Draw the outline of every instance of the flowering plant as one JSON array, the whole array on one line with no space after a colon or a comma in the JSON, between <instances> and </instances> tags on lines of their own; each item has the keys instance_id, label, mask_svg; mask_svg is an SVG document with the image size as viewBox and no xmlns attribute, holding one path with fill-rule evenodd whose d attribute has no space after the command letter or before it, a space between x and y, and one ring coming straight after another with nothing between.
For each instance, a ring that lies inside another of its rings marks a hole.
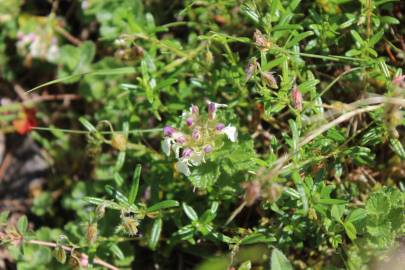
<instances>
[{"instance_id":1,"label":"flowering plant","mask_svg":"<svg viewBox=\"0 0 405 270\"><path fill-rule=\"evenodd\" d=\"M208 102L208 113L200 112L199 108L195 105L191 106L188 112L182 113L182 123L179 129L169 126L164 127L164 139L162 143L162 149L168 157L173 150L175 156L178 160L175 166L177 170L187 176L191 176L190 166L198 166L205 162L211 153L216 150L221 148L224 144L224 135L233 143L237 141L237 131L236 127L229 125L225 126L220 116L216 116L218 108L228 107L227 105L212 102Z\"/></svg>"}]
</instances>

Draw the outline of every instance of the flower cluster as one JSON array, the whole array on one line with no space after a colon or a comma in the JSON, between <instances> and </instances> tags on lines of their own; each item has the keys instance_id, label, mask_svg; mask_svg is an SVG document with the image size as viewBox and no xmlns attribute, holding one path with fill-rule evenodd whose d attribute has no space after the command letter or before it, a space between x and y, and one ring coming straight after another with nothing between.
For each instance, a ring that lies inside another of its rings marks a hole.
<instances>
[{"instance_id":1,"label":"flower cluster","mask_svg":"<svg viewBox=\"0 0 405 270\"><path fill-rule=\"evenodd\" d=\"M217 109L223 107L227 107L227 105L210 102L208 104L208 113L201 113L196 105L191 106L189 111L183 113L182 117L183 123L182 128L178 129L171 126L166 126L163 131L165 136L162 145L163 152L169 157L172 151L178 160L175 166L177 170L187 176L191 175L190 166L198 166L205 162L205 157L223 145L223 138L224 134L231 142L236 142L237 138L237 131L235 127L230 125L225 125L217 116Z\"/></svg>"},{"instance_id":2,"label":"flower cluster","mask_svg":"<svg viewBox=\"0 0 405 270\"><path fill-rule=\"evenodd\" d=\"M45 31L43 34L39 34L32 32L27 34L20 32L17 35L18 40L17 43L17 48L20 53L24 55L29 54L31 57L45 59L50 62L55 62L59 55L58 39L50 32Z\"/></svg>"}]
</instances>

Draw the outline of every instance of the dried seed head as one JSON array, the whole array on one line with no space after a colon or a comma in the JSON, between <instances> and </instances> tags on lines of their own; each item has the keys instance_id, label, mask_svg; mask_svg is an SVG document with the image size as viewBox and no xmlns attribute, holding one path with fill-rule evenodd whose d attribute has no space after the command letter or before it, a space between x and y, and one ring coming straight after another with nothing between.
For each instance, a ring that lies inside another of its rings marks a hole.
<instances>
[{"instance_id":1,"label":"dried seed head","mask_svg":"<svg viewBox=\"0 0 405 270\"><path fill-rule=\"evenodd\" d=\"M246 81L250 80L252 76L253 76L256 71L258 66L257 59L254 57L250 59L246 67L245 68L245 79Z\"/></svg>"},{"instance_id":2,"label":"dried seed head","mask_svg":"<svg viewBox=\"0 0 405 270\"><path fill-rule=\"evenodd\" d=\"M99 220L103 218L105 214L105 204L103 203L99 205L98 205L95 211L96 213L96 218Z\"/></svg>"},{"instance_id":3,"label":"dried seed head","mask_svg":"<svg viewBox=\"0 0 405 270\"><path fill-rule=\"evenodd\" d=\"M243 186L245 190L245 199L247 206L250 206L254 204L256 200L260 197L261 188L261 184L258 180L250 182L244 184L246 185Z\"/></svg>"},{"instance_id":4,"label":"dried seed head","mask_svg":"<svg viewBox=\"0 0 405 270\"><path fill-rule=\"evenodd\" d=\"M87 225L86 232L86 238L87 242L91 245L94 244L97 239L98 230L97 225L97 223L91 223Z\"/></svg>"},{"instance_id":5,"label":"dried seed head","mask_svg":"<svg viewBox=\"0 0 405 270\"><path fill-rule=\"evenodd\" d=\"M123 134L119 133L115 133L112 138L111 145L116 149L120 151L124 151L125 150L127 145L127 141L126 137Z\"/></svg>"},{"instance_id":6,"label":"dried seed head","mask_svg":"<svg viewBox=\"0 0 405 270\"><path fill-rule=\"evenodd\" d=\"M260 30L256 29L256 31L254 33L253 37L255 45L259 47L261 50L265 50L269 49L270 45L270 43L264 36L261 32Z\"/></svg>"},{"instance_id":7,"label":"dried seed head","mask_svg":"<svg viewBox=\"0 0 405 270\"><path fill-rule=\"evenodd\" d=\"M291 95L292 99L293 107L299 111L302 111L303 107L303 99L302 95L297 86L298 85L294 85L293 90L292 88Z\"/></svg>"},{"instance_id":8,"label":"dried seed head","mask_svg":"<svg viewBox=\"0 0 405 270\"><path fill-rule=\"evenodd\" d=\"M208 65L211 65L213 63L214 59L212 52L209 50L208 50L205 55L205 60Z\"/></svg>"},{"instance_id":9,"label":"dried seed head","mask_svg":"<svg viewBox=\"0 0 405 270\"><path fill-rule=\"evenodd\" d=\"M138 233L138 229L137 228L139 224L138 220L134 219L136 218L128 217L123 217L122 220L122 225L125 230L127 234L132 236L137 234Z\"/></svg>"},{"instance_id":10,"label":"dried seed head","mask_svg":"<svg viewBox=\"0 0 405 270\"><path fill-rule=\"evenodd\" d=\"M270 72L268 71L266 72L262 72L261 75L262 79L270 88L274 89L278 89L277 81L276 80L274 76L273 77L274 72Z\"/></svg>"},{"instance_id":11,"label":"dried seed head","mask_svg":"<svg viewBox=\"0 0 405 270\"><path fill-rule=\"evenodd\" d=\"M268 188L266 191L264 196L267 200L268 201L272 203L273 202L277 201L281 196L284 188L280 185L276 183L272 183Z\"/></svg>"},{"instance_id":12,"label":"dried seed head","mask_svg":"<svg viewBox=\"0 0 405 270\"><path fill-rule=\"evenodd\" d=\"M53 253L54 257L58 260L57 261L63 264L66 262L66 253L64 249L59 245L54 249Z\"/></svg>"}]
</instances>

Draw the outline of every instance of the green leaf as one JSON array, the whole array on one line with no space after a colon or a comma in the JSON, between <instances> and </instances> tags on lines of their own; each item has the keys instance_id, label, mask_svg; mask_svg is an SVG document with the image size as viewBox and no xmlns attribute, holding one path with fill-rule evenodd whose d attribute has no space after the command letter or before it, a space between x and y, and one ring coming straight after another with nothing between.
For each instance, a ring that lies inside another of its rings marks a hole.
<instances>
[{"instance_id":1,"label":"green leaf","mask_svg":"<svg viewBox=\"0 0 405 270\"><path fill-rule=\"evenodd\" d=\"M390 141L390 147L401 159L405 159L405 150L402 144L399 140L395 138L391 138Z\"/></svg>"},{"instance_id":2,"label":"green leaf","mask_svg":"<svg viewBox=\"0 0 405 270\"><path fill-rule=\"evenodd\" d=\"M272 252L271 259L271 270L293 270L293 268L291 264L284 254L279 250L275 248L274 248Z\"/></svg>"},{"instance_id":3,"label":"green leaf","mask_svg":"<svg viewBox=\"0 0 405 270\"><path fill-rule=\"evenodd\" d=\"M88 131L93 132L97 132L97 130L88 120L83 117L81 117L80 116L79 121Z\"/></svg>"},{"instance_id":4,"label":"green leaf","mask_svg":"<svg viewBox=\"0 0 405 270\"><path fill-rule=\"evenodd\" d=\"M116 200L120 203L124 205L129 206L128 200L125 195L124 196L121 192L109 185L107 185L106 184L105 189L109 195L110 195Z\"/></svg>"},{"instance_id":5,"label":"green leaf","mask_svg":"<svg viewBox=\"0 0 405 270\"><path fill-rule=\"evenodd\" d=\"M111 244L109 247L110 251L112 251L112 252L117 258L121 259L121 260L125 258L125 255L124 254L117 244Z\"/></svg>"},{"instance_id":6,"label":"green leaf","mask_svg":"<svg viewBox=\"0 0 405 270\"><path fill-rule=\"evenodd\" d=\"M9 211L4 211L0 213L0 225L4 225L7 224L9 213Z\"/></svg>"},{"instance_id":7,"label":"green leaf","mask_svg":"<svg viewBox=\"0 0 405 270\"><path fill-rule=\"evenodd\" d=\"M347 221L353 223L355 223L364 219L367 215L367 211L364 209L359 208L352 211L348 216L346 220Z\"/></svg>"},{"instance_id":8,"label":"green leaf","mask_svg":"<svg viewBox=\"0 0 405 270\"><path fill-rule=\"evenodd\" d=\"M185 213L189 218L189 219L193 221L197 221L198 220L198 216L194 209L190 206L185 203L183 203L182 206Z\"/></svg>"},{"instance_id":9,"label":"green leaf","mask_svg":"<svg viewBox=\"0 0 405 270\"><path fill-rule=\"evenodd\" d=\"M247 245L259 243L265 243L269 242L265 235L261 234L263 233L256 232L254 232L249 235L243 238L240 242L241 245Z\"/></svg>"},{"instance_id":10,"label":"green leaf","mask_svg":"<svg viewBox=\"0 0 405 270\"><path fill-rule=\"evenodd\" d=\"M26 216L24 215L20 217L17 222L17 228L20 234L24 235L26 233L28 226L28 220Z\"/></svg>"},{"instance_id":11,"label":"green leaf","mask_svg":"<svg viewBox=\"0 0 405 270\"><path fill-rule=\"evenodd\" d=\"M381 17L380 16L381 22L389 24L400 24L400 21L397 19L393 17L389 16L382 16Z\"/></svg>"},{"instance_id":12,"label":"green leaf","mask_svg":"<svg viewBox=\"0 0 405 270\"><path fill-rule=\"evenodd\" d=\"M238 270L250 270L252 266L251 263L251 261L246 261L242 263L238 268Z\"/></svg>"},{"instance_id":13,"label":"green leaf","mask_svg":"<svg viewBox=\"0 0 405 270\"><path fill-rule=\"evenodd\" d=\"M138 165L136 166L132 180L132 184L130 190L129 197L128 195L128 200L129 204L133 204L135 202L137 194L138 194L139 185L141 170L141 166L140 164L136 164Z\"/></svg>"},{"instance_id":14,"label":"green leaf","mask_svg":"<svg viewBox=\"0 0 405 270\"><path fill-rule=\"evenodd\" d=\"M324 204L328 204L326 205L333 204L344 204L348 203L344 200L339 199L325 198L321 198L320 200L319 198L319 203Z\"/></svg>"},{"instance_id":15,"label":"green leaf","mask_svg":"<svg viewBox=\"0 0 405 270\"><path fill-rule=\"evenodd\" d=\"M331 215L335 220L340 222L343 215L345 209L345 205L333 205L331 209Z\"/></svg>"},{"instance_id":16,"label":"green leaf","mask_svg":"<svg viewBox=\"0 0 405 270\"><path fill-rule=\"evenodd\" d=\"M155 219L153 224L150 237L148 243L149 248L153 250L155 250L156 247L159 240L162 229L162 219L160 218L156 218L158 219Z\"/></svg>"},{"instance_id":17,"label":"green leaf","mask_svg":"<svg viewBox=\"0 0 405 270\"><path fill-rule=\"evenodd\" d=\"M159 202L155 204L148 208L147 209L146 211L150 213L151 212L155 212L159 210L168 208L177 207L180 205L178 201L172 200L165 200L160 202Z\"/></svg>"},{"instance_id":18,"label":"green leaf","mask_svg":"<svg viewBox=\"0 0 405 270\"><path fill-rule=\"evenodd\" d=\"M350 222L348 221L343 224L344 226L345 231L347 235L352 241L356 239L356 236L357 232L355 226Z\"/></svg>"},{"instance_id":19,"label":"green leaf","mask_svg":"<svg viewBox=\"0 0 405 270\"><path fill-rule=\"evenodd\" d=\"M299 42L308 37L314 34L312 31L308 31L304 32L294 36L285 46L285 48L289 48L294 46L298 44Z\"/></svg>"},{"instance_id":20,"label":"green leaf","mask_svg":"<svg viewBox=\"0 0 405 270\"><path fill-rule=\"evenodd\" d=\"M118 157L114 167L114 170L117 172L119 172L122 168L125 162L126 154L126 152L125 151L121 151L118 155Z\"/></svg>"},{"instance_id":21,"label":"green leaf","mask_svg":"<svg viewBox=\"0 0 405 270\"><path fill-rule=\"evenodd\" d=\"M390 201L387 195L381 192L376 192L378 193L373 193L367 201L366 205L367 215L383 216L388 215L391 207Z\"/></svg>"}]
</instances>

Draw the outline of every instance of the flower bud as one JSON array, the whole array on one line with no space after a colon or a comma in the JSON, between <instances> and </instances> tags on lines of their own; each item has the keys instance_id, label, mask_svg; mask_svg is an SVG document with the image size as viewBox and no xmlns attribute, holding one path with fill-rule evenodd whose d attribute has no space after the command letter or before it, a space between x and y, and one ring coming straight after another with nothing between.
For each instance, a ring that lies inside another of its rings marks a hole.
<instances>
[{"instance_id":1,"label":"flower bud","mask_svg":"<svg viewBox=\"0 0 405 270\"><path fill-rule=\"evenodd\" d=\"M297 86L298 85L294 85L294 86L291 93L292 101L294 108L300 111L303 109L303 104L302 106L303 99L302 95Z\"/></svg>"},{"instance_id":2,"label":"flower bud","mask_svg":"<svg viewBox=\"0 0 405 270\"><path fill-rule=\"evenodd\" d=\"M86 230L86 239L90 245L94 244L97 239L97 235L98 231L97 227L97 223L90 223L92 224L88 224Z\"/></svg>"},{"instance_id":3,"label":"flower bud","mask_svg":"<svg viewBox=\"0 0 405 270\"><path fill-rule=\"evenodd\" d=\"M186 123L188 127L189 125L189 127L193 125L193 119L194 118L190 117L186 119Z\"/></svg>"},{"instance_id":4,"label":"flower bud","mask_svg":"<svg viewBox=\"0 0 405 270\"><path fill-rule=\"evenodd\" d=\"M405 88L405 75L400 75L402 76L398 76L393 79L392 82L394 85L402 88Z\"/></svg>"},{"instance_id":5,"label":"flower bud","mask_svg":"<svg viewBox=\"0 0 405 270\"><path fill-rule=\"evenodd\" d=\"M200 133L198 129L194 129L192 133L192 138L195 140L199 140L200 138Z\"/></svg>"},{"instance_id":6,"label":"flower bud","mask_svg":"<svg viewBox=\"0 0 405 270\"><path fill-rule=\"evenodd\" d=\"M215 103L211 102L208 105L208 116L210 120L214 119L215 118L215 114L217 109L215 105Z\"/></svg>"},{"instance_id":7,"label":"flower bud","mask_svg":"<svg viewBox=\"0 0 405 270\"><path fill-rule=\"evenodd\" d=\"M182 153L182 157L187 158L191 156L193 152L194 151L190 148L185 148L187 149L184 149Z\"/></svg>"},{"instance_id":8,"label":"flower bud","mask_svg":"<svg viewBox=\"0 0 405 270\"><path fill-rule=\"evenodd\" d=\"M213 149L211 145L208 145L203 148L203 149L205 153L209 153L212 152Z\"/></svg>"},{"instance_id":9,"label":"flower bud","mask_svg":"<svg viewBox=\"0 0 405 270\"><path fill-rule=\"evenodd\" d=\"M127 145L127 141L126 137L123 134L119 133L115 133L112 138L111 145L116 149L120 151L124 151L125 150Z\"/></svg>"},{"instance_id":10,"label":"flower bud","mask_svg":"<svg viewBox=\"0 0 405 270\"><path fill-rule=\"evenodd\" d=\"M215 128L216 128L216 130L220 132L221 131L225 128L225 125L221 123L217 124Z\"/></svg>"},{"instance_id":11,"label":"flower bud","mask_svg":"<svg viewBox=\"0 0 405 270\"><path fill-rule=\"evenodd\" d=\"M178 144L184 144L186 140L185 136L182 134L178 134L180 135L177 135L175 139Z\"/></svg>"},{"instance_id":12,"label":"flower bud","mask_svg":"<svg viewBox=\"0 0 405 270\"><path fill-rule=\"evenodd\" d=\"M261 75L262 79L270 88L274 89L278 89L277 81L273 75L275 73L271 72L267 71L268 72L262 72Z\"/></svg>"},{"instance_id":13,"label":"flower bud","mask_svg":"<svg viewBox=\"0 0 405 270\"><path fill-rule=\"evenodd\" d=\"M64 264L66 261L66 253L64 249L59 245L54 249L53 254L54 256L57 260L59 262L62 264Z\"/></svg>"},{"instance_id":14,"label":"flower bud","mask_svg":"<svg viewBox=\"0 0 405 270\"><path fill-rule=\"evenodd\" d=\"M163 129L164 136L171 137L173 135L174 131L175 131L173 127L169 126L165 126Z\"/></svg>"},{"instance_id":15,"label":"flower bud","mask_svg":"<svg viewBox=\"0 0 405 270\"><path fill-rule=\"evenodd\" d=\"M199 114L199 110L198 106L194 105L192 105L190 109L191 113L194 115L198 115Z\"/></svg>"}]
</instances>

